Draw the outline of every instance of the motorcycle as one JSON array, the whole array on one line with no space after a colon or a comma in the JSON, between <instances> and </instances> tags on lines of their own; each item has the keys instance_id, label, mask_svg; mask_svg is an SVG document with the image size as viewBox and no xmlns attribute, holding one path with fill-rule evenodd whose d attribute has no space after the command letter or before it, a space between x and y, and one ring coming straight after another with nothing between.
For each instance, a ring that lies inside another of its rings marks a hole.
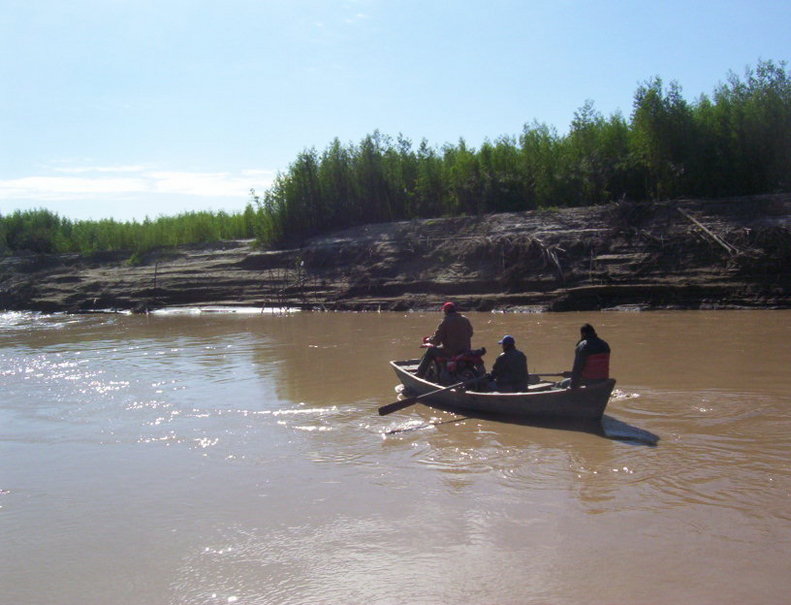
<instances>
[{"instance_id":1,"label":"motorcycle","mask_svg":"<svg viewBox=\"0 0 791 605\"><path fill-rule=\"evenodd\" d=\"M483 378L486 374L483 358L486 352L486 348L482 347L449 357L439 354L435 355L425 372L424 379L430 382L444 386L476 378ZM421 348L438 348L429 341L429 337L424 337Z\"/></svg>"}]
</instances>

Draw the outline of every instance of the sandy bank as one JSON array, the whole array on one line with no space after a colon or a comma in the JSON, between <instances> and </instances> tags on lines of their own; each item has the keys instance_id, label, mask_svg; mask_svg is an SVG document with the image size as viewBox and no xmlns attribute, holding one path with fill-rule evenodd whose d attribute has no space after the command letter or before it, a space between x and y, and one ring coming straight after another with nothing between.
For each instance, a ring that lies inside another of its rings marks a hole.
<instances>
[{"instance_id":1,"label":"sandy bank","mask_svg":"<svg viewBox=\"0 0 791 605\"><path fill-rule=\"evenodd\" d=\"M708 201L685 200L657 203L616 203L595 207L386 223L350 229L311 239L296 249L271 251L256 250L252 241L231 241L213 245L151 252L136 266L128 264L129 253L105 253L87 257L76 255L29 255L0 258L0 309L81 312L98 309L141 310L180 305L284 306L333 310L401 310L432 307L451 297L467 309L539 310L556 311L614 308L763 308L791 306L791 194Z\"/></svg>"}]
</instances>

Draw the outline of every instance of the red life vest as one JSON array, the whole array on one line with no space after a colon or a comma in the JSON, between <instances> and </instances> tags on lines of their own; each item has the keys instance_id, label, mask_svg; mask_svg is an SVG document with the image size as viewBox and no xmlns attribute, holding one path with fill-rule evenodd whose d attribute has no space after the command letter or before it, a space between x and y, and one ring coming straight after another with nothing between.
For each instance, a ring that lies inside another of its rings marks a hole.
<instances>
[{"instance_id":1,"label":"red life vest","mask_svg":"<svg viewBox=\"0 0 791 605\"><path fill-rule=\"evenodd\" d=\"M609 378L609 368L610 352L604 352L589 355L585 358L585 362L581 372L581 378L588 380L596 380Z\"/></svg>"}]
</instances>

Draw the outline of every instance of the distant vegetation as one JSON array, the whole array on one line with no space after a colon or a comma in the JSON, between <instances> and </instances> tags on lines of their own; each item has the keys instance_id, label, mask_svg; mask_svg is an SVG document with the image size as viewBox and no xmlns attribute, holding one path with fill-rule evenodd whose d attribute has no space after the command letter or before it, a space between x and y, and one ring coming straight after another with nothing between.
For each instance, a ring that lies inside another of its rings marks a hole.
<instances>
[{"instance_id":1,"label":"distant vegetation","mask_svg":"<svg viewBox=\"0 0 791 605\"><path fill-rule=\"evenodd\" d=\"M254 238L257 224L261 222L261 214L249 203L244 212L234 214L206 212L191 212L172 217L162 217L141 222L118 222L111 219L96 221L71 221L46 210L18 211L0 218L0 251L28 251L40 253L65 252L77 252L86 254L103 251L127 251L140 253L156 248L233 239Z\"/></svg>"},{"instance_id":2,"label":"distant vegetation","mask_svg":"<svg viewBox=\"0 0 791 605\"><path fill-rule=\"evenodd\" d=\"M564 135L541 123L526 125L519 136L504 136L473 149L463 141L436 149L423 140L415 149L411 141L401 136L394 139L377 131L355 144L342 144L337 138L321 153L312 148L301 153L262 196L252 192L252 201L241 214L189 213L175 217L122 224L111 220L71 222L44 210L0 216L0 250L79 251L126 249L140 252L155 247L254 236L266 246L282 245L333 229L369 223L395 220L597 204L617 199L646 200L671 199L678 196L717 197L788 191L791 186L791 77L784 62L763 61L740 77L733 74L710 95L688 103L675 81L666 86L658 76L637 88L629 120L617 113L605 118L589 100L576 112L568 133Z\"/></svg>"}]
</instances>

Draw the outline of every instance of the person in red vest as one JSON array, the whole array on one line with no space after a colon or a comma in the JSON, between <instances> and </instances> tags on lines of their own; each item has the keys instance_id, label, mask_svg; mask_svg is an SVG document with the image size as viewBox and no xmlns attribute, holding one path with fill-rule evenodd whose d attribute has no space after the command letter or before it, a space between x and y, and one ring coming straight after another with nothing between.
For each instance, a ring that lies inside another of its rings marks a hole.
<instances>
[{"instance_id":1,"label":"person in red vest","mask_svg":"<svg viewBox=\"0 0 791 605\"><path fill-rule=\"evenodd\" d=\"M574 363L570 378L570 385L572 389L601 382L609 378L610 347L607 342L599 338L595 330L591 325L586 323L580 329L581 338L576 346Z\"/></svg>"}]
</instances>

